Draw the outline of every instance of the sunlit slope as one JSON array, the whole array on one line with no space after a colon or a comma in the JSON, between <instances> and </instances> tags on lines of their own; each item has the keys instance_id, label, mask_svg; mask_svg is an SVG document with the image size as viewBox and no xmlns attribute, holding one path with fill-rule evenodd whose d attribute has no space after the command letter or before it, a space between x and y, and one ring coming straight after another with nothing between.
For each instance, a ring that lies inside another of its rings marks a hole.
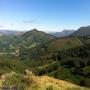
<instances>
[{"instance_id":1,"label":"sunlit slope","mask_svg":"<svg viewBox=\"0 0 90 90\"><path fill-rule=\"evenodd\" d=\"M52 50L53 49L60 50L67 49L75 47L82 45L82 42L77 38L59 38L49 43L48 48Z\"/></svg>"},{"instance_id":2,"label":"sunlit slope","mask_svg":"<svg viewBox=\"0 0 90 90\"><path fill-rule=\"evenodd\" d=\"M37 88L37 90L90 90L90 89L78 86L62 80L55 79L51 77L48 77L48 76L42 76L42 77L33 76L33 80L36 82L37 85L36 86L38 86L36 87ZM33 87L30 87L28 90L36 90L35 87L33 88ZM32 86L34 86L32 85ZM38 87L38 88L37 87Z\"/></svg>"}]
</instances>

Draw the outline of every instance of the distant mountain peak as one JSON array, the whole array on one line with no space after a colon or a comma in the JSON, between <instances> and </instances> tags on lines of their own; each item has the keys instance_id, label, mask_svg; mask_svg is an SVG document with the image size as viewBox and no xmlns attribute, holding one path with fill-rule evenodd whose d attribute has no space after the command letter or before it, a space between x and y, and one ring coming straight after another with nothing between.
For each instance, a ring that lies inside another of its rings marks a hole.
<instances>
[{"instance_id":1,"label":"distant mountain peak","mask_svg":"<svg viewBox=\"0 0 90 90\"><path fill-rule=\"evenodd\" d=\"M69 36L78 36L79 37L86 36L90 35L90 26L83 26L85 27L81 27L76 31Z\"/></svg>"},{"instance_id":2,"label":"distant mountain peak","mask_svg":"<svg viewBox=\"0 0 90 90\"><path fill-rule=\"evenodd\" d=\"M32 31L37 32L39 30L35 29L31 29L33 30L29 30Z\"/></svg>"},{"instance_id":3,"label":"distant mountain peak","mask_svg":"<svg viewBox=\"0 0 90 90\"><path fill-rule=\"evenodd\" d=\"M33 29L27 32L22 35L22 39L24 40L26 44L30 45L33 44L38 45L36 44L41 44L42 42L45 43L55 38L55 37L46 33L42 31L40 31L36 29Z\"/></svg>"},{"instance_id":4,"label":"distant mountain peak","mask_svg":"<svg viewBox=\"0 0 90 90\"><path fill-rule=\"evenodd\" d=\"M74 30L63 30L62 32L58 32L50 33L50 34L55 36L58 37L64 37L68 36L74 32L76 31Z\"/></svg>"}]
</instances>

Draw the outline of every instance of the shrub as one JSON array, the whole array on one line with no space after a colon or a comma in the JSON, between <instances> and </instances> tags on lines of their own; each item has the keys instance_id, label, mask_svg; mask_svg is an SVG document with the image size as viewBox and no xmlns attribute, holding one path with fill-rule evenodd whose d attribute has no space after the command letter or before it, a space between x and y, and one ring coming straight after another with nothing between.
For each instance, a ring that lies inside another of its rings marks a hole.
<instances>
[{"instance_id":1,"label":"shrub","mask_svg":"<svg viewBox=\"0 0 90 90\"><path fill-rule=\"evenodd\" d=\"M46 90L54 90L52 86L51 85L47 87Z\"/></svg>"},{"instance_id":2,"label":"shrub","mask_svg":"<svg viewBox=\"0 0 90 90\"><path fill-rule=\"evenodd\" d=\"M90 79L88 78L86 78L82 80L81 79L80 86L83 86L90 87Z\"/></svg>"},{"instance_id":3,"label":"shrub","mask_svg":"<svg viewBox=\"0 0 90 90\"><path fill-rule=\"evenodd\" d=\"M29 86L29 82L28 78L27 78L22 75L16 74L15 74L11 75L12 76L8 75L6 76L4 81L3 82L3 87L16 87L17 89L18 90L25 90L26 87Z\"/></svg>"},{"instance_id":4,"label":"shrub","mask_svg":"<svg viewBox=\"0 0 90 90\"><path fill-rule=\"evenodd\" d=\"M70 77L70 70L65 68L60 68L56 73L56 75L55 73L56 78L62 79L66 79L66 78Z\"/></svg>"}]
</instances>

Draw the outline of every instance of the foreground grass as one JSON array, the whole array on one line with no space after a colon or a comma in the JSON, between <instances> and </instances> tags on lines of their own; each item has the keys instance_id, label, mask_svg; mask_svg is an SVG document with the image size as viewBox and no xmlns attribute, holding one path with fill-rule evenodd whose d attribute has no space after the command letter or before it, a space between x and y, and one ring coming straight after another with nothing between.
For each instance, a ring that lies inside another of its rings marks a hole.
<instances>
[{"instance_id":1,"label":"foreground grass","mask_svg":"<svg viewBox=\"0 0 90 90\"><path fill-rule=\"evenodd\" d=\"M21 75L16 73L14 73L10 72L12 73L8 73L2 76L4 77L0 79L0 88L2 86L6 87L5 86L11 87L11 85L14 86L18 86L19 87L20 86L21 87L22 85L23 89L24 90L90 90L89 88L81 87L70 83L66 81L56 79L51 77L45 76L41 76L41 77L33 75L31 72L25 75ZM22 90L22 88L20 89L20 88L16 90Z\"/></svg>"},{"instance_id":2,"label":"foreground grass","mask_svg":"<svg viewBox=\"0 0 90 90\"><path fill-rule=\"evenodd\" d=\"M58 80L51 77L45 76L40 77L34 76L33 79L36 83L38 85L35 85L39 88L38 89L34 87L33 89L33 87L28 89L28 90L32 90L30 89L35 90L90 90L90 89L78 86L70 83L62 80Z\"/></svg>"}]
</instances>

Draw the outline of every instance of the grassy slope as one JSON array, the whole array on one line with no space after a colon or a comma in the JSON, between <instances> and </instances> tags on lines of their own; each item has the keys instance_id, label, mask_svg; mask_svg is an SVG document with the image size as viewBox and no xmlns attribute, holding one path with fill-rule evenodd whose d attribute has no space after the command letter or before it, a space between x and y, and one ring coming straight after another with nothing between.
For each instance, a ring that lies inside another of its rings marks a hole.
<instances>
[{"instance_id":1,"label":"grassy slope","mask_svg":"<svg viewBox=\"0 0 90 90\"><path fill-rule=\"evenodd\" d=\"M90 90L90 89L78 86L65 81L56 79L51 77L45 76L37 77L39 76L33 76L33 80L35 81L37 85L36 84L37 90ZM29 87L28 90L36 90L34 86L33 88L33 84L32 87ZM48 89L46 88L50 88L51 87L54 89Z\"/></svg>"},{"instance_id":2,"label":"grassy slope","mask_svg":"<svg viewBox=\"0 0 90 90\"><path fill-rule=\"evenodd\" d=\"M33 78L32 79L32 84L31 82L30 84L31 85L24 90L90 90L89 88L81 87L70 83L66 81L56 79L51 77L45 76L40 76L42 77L36 76L32 75L34 76L30 75L29 78ZM2 81L4 80L0 79L0 87L2 87ZM28 79L30 80L31 80L31 79Z\"/></svg>"},{"instance_id":3,"label":"grassy slope","mask_svg":"<svg viewBox=\"0 0 90 90\"><path fill-rule=\"evenodd\" d=\"M58 50L58 49L62 50L60 49L66 49L76 47L82 45L81 41L77 38L61 38L59 39L58 39L54 41L53 40L50 44L49 42L49 48L52 48L50 49L54 48Z\"/></svg>"}]
</instances>

